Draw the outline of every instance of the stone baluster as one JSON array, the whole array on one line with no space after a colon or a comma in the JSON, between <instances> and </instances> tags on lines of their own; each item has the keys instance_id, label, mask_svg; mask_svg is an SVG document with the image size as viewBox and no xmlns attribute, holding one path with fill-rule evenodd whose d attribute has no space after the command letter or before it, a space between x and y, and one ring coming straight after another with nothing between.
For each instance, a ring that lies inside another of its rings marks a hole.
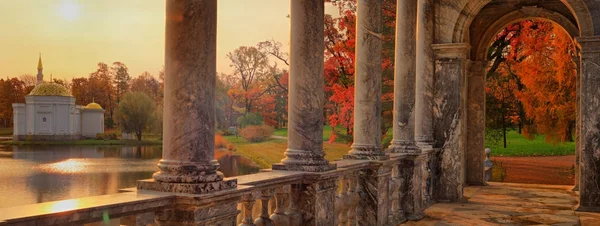
<instances>
[{"instance_id":1,"label":"stone baluster","mask_svg":"<svg viewBox=\"0 0 600 226\"><path fill-rule=\"evenodd\" d=\"M284 186L276 189L275 198L275 208L272 215L271 214L270 218L276 226L285 226L290 225L290 219L285 213L285 197L289 195L290 191L290 186Z\"/></svg>"},{"instance_id":2,"label":"stone baluster","mask_svg":"<svg viewBox=\"0 0 600 226\"><path fill-rule=\"evenodd\" d=\"M417 34L416 45L416 80L415 85L416 89L415 110L415 139L419 147L424 151L429 150L433 148L433 97L434 92L433 88L434 66L434 53L432 48L434 35L434 4L433 0L418 0L417 18L416 27Z\"/></svg>"},{"instance_id":3,"label":"stone baluster","mask_svg":"<svg viewBox=\"0 0 600 226\"><path fill-rule=\"evenodd\" d=\"M271 167L275 170L287 170L317 172L332 170L336 168L335 164L330 164L324 157L322 134L323 134L323 109L325 101L324 86L324 0L290 0L291 9L290 18L291 22L289 91L288 130L288 148L285 152L286 158L282 160L280 164L275 164Z\"/></svg>"},{"instance_id":4,"label":"stone baluster","mask_svg":"<svg viewBox=\"0 0 600 226\"><path fill-rule=\"evenodd\" d=\"M242 199L242 216L243 214L242 222L238 225L241 226L255 226L253 219L252 212L255 201L255 199L254 195L250 194L249 195L245 195Z\"/></svg>"},{"instance_id":5,"label":"stone baluster","mask_svg":"<svg viewBox=\"0 0 600 226\"><path fill-rule=\"evenodd\" d=\"M344 226L348 224L348 214L350 203L350 199L348 191L348 185L349 181L346 175L345 175L340 178L340 185L339 192L338 196L336 200L336 210L338 210L339 209L337 225L342 226Z\"/></svg>"},{"instance_id":6,"label":"stone baluster","mask_svg":"<svg viewBox=\"0 0 600 226\"><path fill-rule=\"evenodd\" d=\"M357 0L356 40L355 80L354 121L354 142L352 145L352 150L343 158L382 160L390 158L382 151L381 140L381 114L382 58L382 0Z\"/></svg>"},{"instance_id":7,"label":"stone baluster","mask_svg":"<svg viewBox=\"0 0 600 226\"><path fill-rule=\"evenodd\" d=\"M261 194L259 198L261 201L261 213L258 218L255 219L254 224L257 226L274 226L274 224L269 215L269 200L273 197L274 193L274 189L266 189L268 190L261 191Z\"/></svg>"},{"instance_id":8,"label":"stone baluster","mask_svg":"<svg viewBox=\"0 0 600 226\"><path fill-rule=\"evenodd\" d=\"M417 0L402 0L397 2L396 33L394 87L393 128L393 138L389 150L395 153L404 153L413 154L418 153L418 149L415 144L415 117L414 113L415 97L415 71L416 61L415 48L416 36L415 34L416 22Z\"/></svg>"},{"instance_id":9,"label":"stone baluster","mask_svg":"<svg viewBox=\"0 0 600 226\"><path fill-rule=\"evenodd\" d=\"M290 222L290 226L301 226L303 222L302 221L302 213L301 213L299 205L301 193L301 188L303 187L296 185L291 185L290 187L289 200L289 205L287 210L285 213L289 218Z\"/></svg>"},{"instance_id":10,"label":"stone baluster","mask_svg":"<svg viewBox=\"0 0 600 226\"><path fill-rule=\"evenodd\" d=\"M348 204L348 218L347 225L352 226L357 225L358 221L357 222L358 206L360 200L360 196L358 193L359 189L358 176L356 175L351 175L349 179L348 188L348 195L349 199Z\"/></svg>"}]
</instances>

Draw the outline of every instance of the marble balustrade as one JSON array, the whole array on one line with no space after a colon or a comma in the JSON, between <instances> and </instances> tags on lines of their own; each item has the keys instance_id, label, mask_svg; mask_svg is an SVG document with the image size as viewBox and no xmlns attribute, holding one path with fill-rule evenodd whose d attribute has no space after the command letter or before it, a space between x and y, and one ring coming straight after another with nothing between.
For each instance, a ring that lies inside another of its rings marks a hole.
<instances>
[{"instance_id":1,"label":"marble balustrade","mask_svg":"<svg viewBox=\"0 0 600 226\"><path fill-rule=\"evenodd\" d=\"M399 154L391 154L389 160L382 161L370 160L343 160L335 161L339 169L325 172L311 172L268 170L255 174L228 178L238 180L238 188L228 191L191 195L186 195L189 199L182 199L173 193L138 190L134 188L124 190L118 194L38 204L0 209L0 225L103 225L107 223L111 225L163 225L161 218L169 218L168 214L177 214L176 210L192 203L196 219L208 219L200 223L211 225L357 225L361 222L370 225L395 225L406 220L409 215L414 215L412 208L407 208L407 203L420 202L406 194L427 190L418 186L425 184L417 177L406 177L405 169L414 170L414 156ZM60 202L77 203L71 207L67 206L53 210L47 206L60 206ZM233 208L228 207L232 200L235 204Z\"/></svg>"}]
</instances>

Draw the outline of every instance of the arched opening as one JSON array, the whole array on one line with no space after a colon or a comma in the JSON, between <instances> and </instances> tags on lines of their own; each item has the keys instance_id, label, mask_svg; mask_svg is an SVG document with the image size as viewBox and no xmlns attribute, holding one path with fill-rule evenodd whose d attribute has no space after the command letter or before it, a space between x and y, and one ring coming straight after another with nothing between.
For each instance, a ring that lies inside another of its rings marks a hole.
<instances>
[{"instance_id":1,"label":"arched opening","mask_svg":"<svg viewBox=\"0 0 600 226\"><path fill-rule=\"evenodd\" d=\"M484 55L487 62L485 73L485 147L492 149L493 177L487 180L498 182L541 184L574 185L576 168L575 145L576 109L577 97L576 93L578 68L576 62L577 52L571 34L563 27L549 19L525 18L508 24L487 42ZM479 48L480 53L485 48Z\"/></svg>"},{"instance_id":2,"label":"arched opening","mask_svg":"<svg viewBox=\"0 0 600 226\"><path fill-rule=\"evenodd\" d=\"M468 1L456 21L452 40L457 43L468 43L471 47L467 56L466 75L467 83L465 87L467 113L466 132L463 140L466 144L464 156L464 182L468 185L480 185L485 184L484 167L483 162L485 158L484 152L485 146L485 99L486 75L488 63L486 56L489 45L499 31L511 24L520 21L533 19L550 22L566 31L572 39L584 35L593 35L594 29L591 23L592 19L587 8L576 6L584 3L580 1L572 0L529 1L525 0L514 1L502 0L494 1L483 0L479 1ZM575 128L579 128L578 124ZM579 80L579 73L577 79Z\"/></svg>"}]
</instances>

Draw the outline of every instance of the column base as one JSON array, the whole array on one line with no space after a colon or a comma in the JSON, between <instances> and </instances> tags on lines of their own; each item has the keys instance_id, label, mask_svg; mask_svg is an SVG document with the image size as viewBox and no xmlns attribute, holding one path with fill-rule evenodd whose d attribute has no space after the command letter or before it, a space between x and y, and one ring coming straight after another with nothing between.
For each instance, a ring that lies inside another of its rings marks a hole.
<instances>
[{"instance_id":1,"label":"column base","mask_svg":"<svg viewBox=\"0 0 600 226\"><path fill-rule=\"evenodd\" d=\"M170 183L155 181L154 179L140 180L138 181L137 186L137 190L149 190L154 191L175 193L198 194L205 194L225 190L237 188L237 179L227 179L220 181L201 183Z\"/></svg>"},{"instance_id":2,"label":"column base","mask_svg":"<svg viewBox=\"0 0 600 226\"><path fill-rule=\"evenodd\" d=\"M590 212L599 213L600 211L600 207L586 207L579 205L578 205L576 209L575 210L575 211L582 212Z\"/></svg>"},{"instance_id":3,"label":"column base","mask_svg":"<svg viewBox=\"0 0 600 226\"><path fill-rule=\"evenodd\" d=\"M388 150L389 153L397 153L413 155L417 155L421 153L421 150L416 146L414 142L408 141L395 141L393 140Z\"/></svg>"},{"instance_id":4,"label":"column base","mask_svg":"<svg viewBox=\"0 0 600 226\"><path fill-rule=\"evenodd\" d=\"M348 154L343 156L343 159L364 160L370 160L381 161L388 160L390 159L389 155L383 152L380 147L369 145L353 144L351 147L352 149Z\"/></svg>"},{"instance_id":5,"label":"column base","mask_svg":"<svg viewBox=\"0 0 600 226\"><path fill-rule=\"evenodd\" d=\"M337 168L337 164L333 164L331 163L324 165L296 165L288 164L278 163L272 165L272 170L293 171L314 172L323 172L327 171L336 170Z\"/></svg>"}]
</instances>

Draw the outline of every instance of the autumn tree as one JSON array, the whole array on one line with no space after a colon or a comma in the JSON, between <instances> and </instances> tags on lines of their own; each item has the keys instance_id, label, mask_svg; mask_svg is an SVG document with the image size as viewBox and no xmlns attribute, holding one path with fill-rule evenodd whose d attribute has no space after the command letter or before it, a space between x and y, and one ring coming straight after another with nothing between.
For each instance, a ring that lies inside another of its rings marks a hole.
<instances>
[{"instance_id":1,"label":"autumn tree","mask_svg":"<svg viewBox=\"0 0 600 226\"><path fill-rule=\"evenodd\" d=\"M117 105L119 103L121 98L125 93L129 91L129 84L131 80L131 76L129 74L127 66L124 63L120 62L114 62L111 67L110 69L114 79L115 92L116 100Z\"/></svg>"},{"instance_id":2,"label":"autumn tree","mask_svg":"<svg viewBox=\"0 0 600 226\"><path fill-rule=\"evenodd\" d=\"M5 128L8 127L12 127L13 123L13 112L12 103L25 103L25 97L29 92L25 83L17 78L8 78L6 79L0 79L0 126Z\"/></svg>"},{"instance_id":3,"label":"autumn tree","mask_svg":"<svg viewBox=\"0 0 600 226\"><path fill-rule=\"evenodd\" d=\"M490 82L489 75L499 74L507 79L509 83L514 83L512 92L517 103L519 128L523 127L524 135L531 139L537 134L545 134L547 142L555 142L573 141L573 129L575 125L575 106L576 66L572 60L575 50L572 40L564 30L550 22L534 20L524 20L509 26L499 33L488 52L488 56L491 61L488 76L488 82ZM508 92L502 89L488 90L488 97L502 96L502 92ZM495 112L493 105L487 107L489 114Z\"/></svg>"},{"instance_id":4,"label":"autumn tree","mask_svg":"<svg viewBox=\"0 0 600 226\"><path fill-rule=\"evenodd\" d=\"M160 81L153 76L147 71L137 77L131 80L130 89L133 92L141 92L146 94L152 99L155 104L162 103L162 98L161 85Z\"/></svg>"},{"instance_id":5,"label":"autumn tree","mask_svg":"<svg viewBox=\"0 0 600 226\"><path fill-rule=\"evenodd\" d=\"M113 117L116 104L115 103L115 92L113 84L113 79L110 73L108 65L102 62L97 64L97 70L91 73L88 82L89 94L93 99L91 100L87 100L87 102L93 101L99 104L105 108L108 113L107 118L105 124L107 127L112 128L115 121Z\"/></svg>"},{"instance_id":6,"label":"autumn tree","mask_svg":"<svg viewBox=\"0 0 600 226\"><path fill-rule=\"evenodd\" d=\"M231 52L226 55L231 62L230 66L233 68L235 76L238 76L240 82L239 87L240 91L234 95L231 96L241 98L243 103L245 112L251 112L254 102L264 94L262 84L268 65L268 58L266 54L255 47L242 46Z\"/></svg>"}]
</instances>

